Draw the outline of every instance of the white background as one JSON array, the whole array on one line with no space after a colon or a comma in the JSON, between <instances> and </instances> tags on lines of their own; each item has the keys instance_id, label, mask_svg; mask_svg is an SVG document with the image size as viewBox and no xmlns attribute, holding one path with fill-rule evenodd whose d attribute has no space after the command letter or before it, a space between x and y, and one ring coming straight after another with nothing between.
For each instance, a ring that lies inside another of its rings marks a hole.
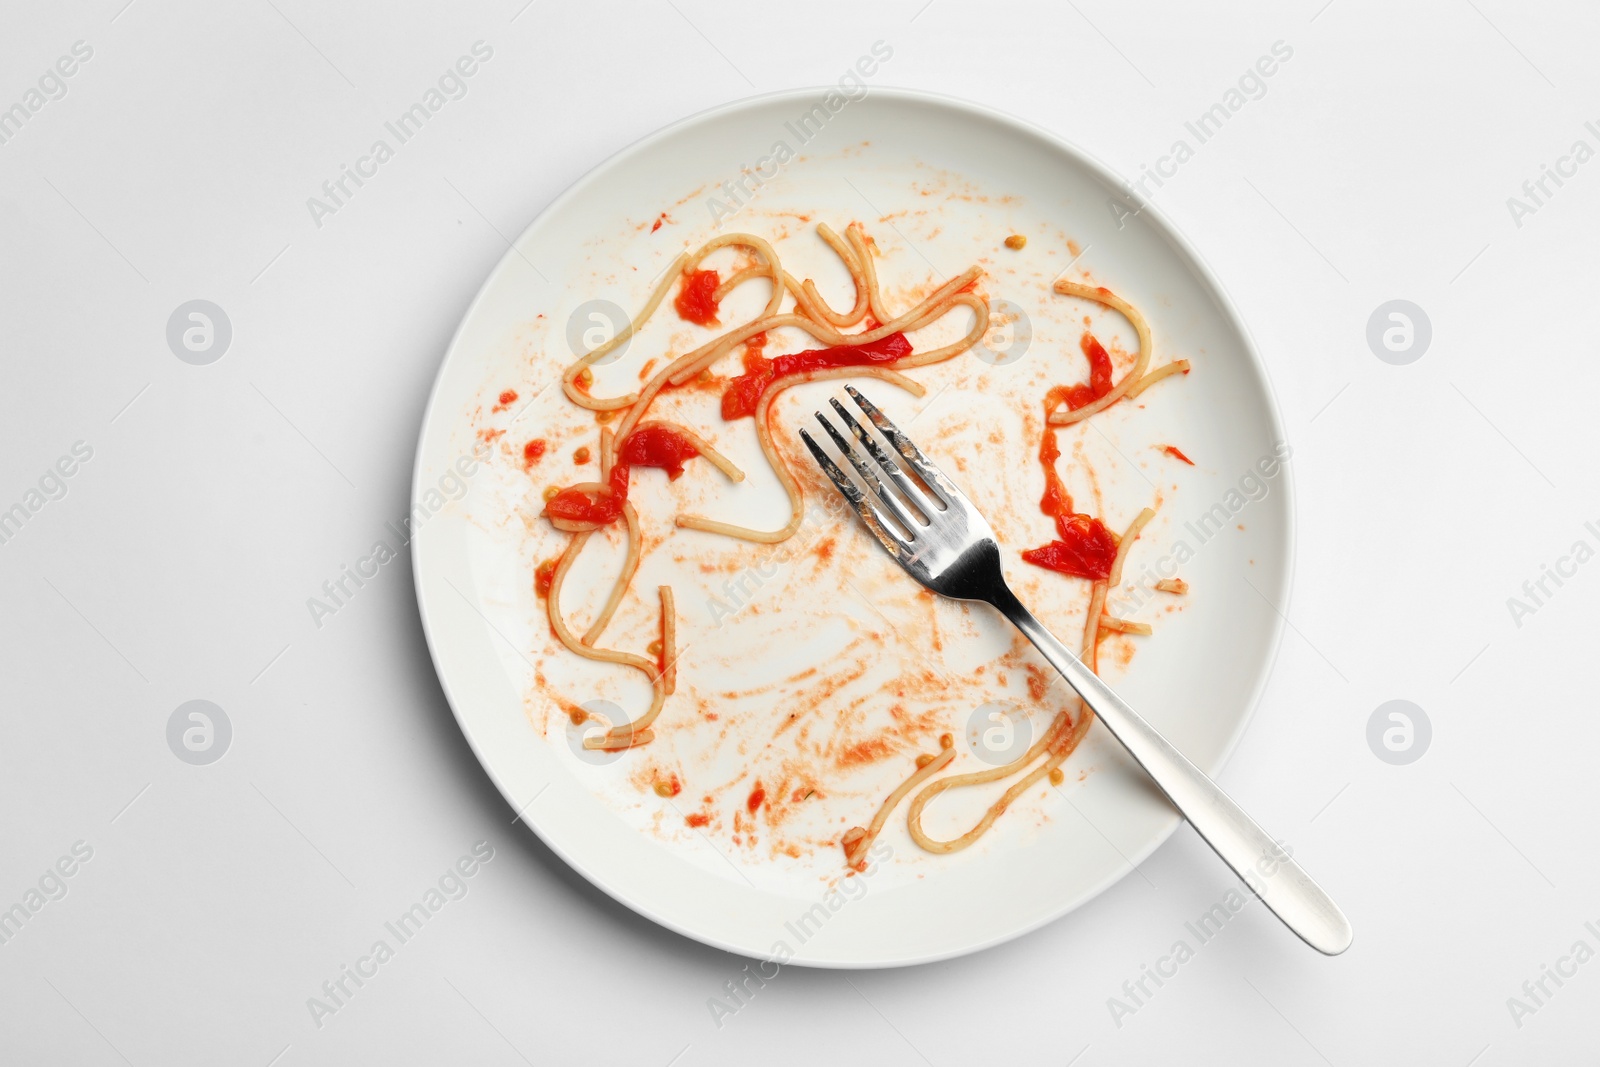
<instances>
[{"instance_id":1,"label":"white background","mask_svg":"<svg viewBox=\"0 0 1600 1067\"><path fill-rule=\"evenodd\" d=\"M1600 962L1589 961L1518 1027L1506 1002L1581 939L1600 951L1594 768L1600 726L1576 671L1592 665L1597 564L1584 564L1517 626L1506 600L1593 532L1595 343L1583 322L1599 282L1600 161L1589 163L1517 226L1505 202L1600 120L1599 13L1575 4L1306 2L1241 4L704 3L309 4L303 0L100 0L7 9L0 33L0 109L11 106L80 39L94 55L0 152L0 509L19 502L78 440L94 454L0 551L0 909L16 904L78 840L94 854L0 951L0 1062L85 1064L608 1063L1058 1063L1567 1063L1595 1050ZM688 113L758 92L830 82L880 38L895 51L874 82L940 90L1028 117L1135 177L1280 39L1294 56L1155 199L1201 249L1238 301L1268 361L1295 450L1300 541L1290 628L1263 705L1222 780L1334 892L1358 932L1345 957L1319 958L1253 903L1120 1026L1107 1005L1226 891L1231 878L1187 828L1102 898L1030 937L967 959L906 970L844 974L786 969L718 1027L706 1004L746 962L653 927L567 871L508 811L461 739L428 661L404 558L318 630L305 602L405 513L416 428L444 346L472 294L514 236L565 186L621 146ZM494 60L336 216L314 225L305 202L478 39ZM496 850L468 887L319 1029L305 1005L477 841ZM175 759L164 734L174 708L199 697L225 708L235 734L223 760L200 768ZM168 315L195 297L221 305L235 332L224 358L205 368L179 362L164 338ZM1434 340L1411 366L1381 363L1365 342L1368 315L1395 297L1426 309ZM1367 747L1368 716L1396 697L1425 709L1434 737L1421 761L1392 767Z\"/></svg>"}]
</instances>

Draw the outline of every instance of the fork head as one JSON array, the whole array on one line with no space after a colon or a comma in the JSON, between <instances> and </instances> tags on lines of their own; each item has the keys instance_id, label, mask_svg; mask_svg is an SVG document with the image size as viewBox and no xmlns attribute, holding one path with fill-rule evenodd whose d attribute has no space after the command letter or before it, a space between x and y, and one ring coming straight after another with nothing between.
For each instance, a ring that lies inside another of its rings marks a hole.
<instances>
[{"instance_id":1,"label":"fork head","mask_svg":"<svg viewBox=\"0 0 1600 1067\"><path fill-rule=\"evenodd\" d=\"M957 599L992 602L997 591L1004 588L997 542L990 525L958 488L881 411L851 385L846 391L887 443L889 450L835 398L829 402L851 437L845 437L821 411L815 417L862 482L858 486L803 427L799 433L815 459L883 547L916 580L934 592ZM864 458L851 443L852 436L870 458Z\"/></svg>"}]
</instances>

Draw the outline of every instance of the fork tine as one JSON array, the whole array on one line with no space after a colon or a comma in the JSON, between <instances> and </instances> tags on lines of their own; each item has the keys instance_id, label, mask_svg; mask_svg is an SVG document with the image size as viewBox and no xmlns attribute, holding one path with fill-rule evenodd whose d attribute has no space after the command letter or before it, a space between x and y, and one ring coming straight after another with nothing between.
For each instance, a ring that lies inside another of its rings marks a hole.
<instances>
[{"instance_id":1,"label":"fork tine","mask_svg":"<svg viewBox=\"0 0 1600 1067\"><path fill-rule=\"evenodd\" d=\"M890 525L886 518L866 499L865 495L831 459L805 429L801 427L799 434L816 461L841 493L854 508L866 526L877 538L886 550L904 565L907 554L905 545L896 537L889 533Z\"/></svg>"},{"instance_id":2,"label":"fork tine","mask_svg":"<svg viewBox=\"0 0 1600 1067\"><path fill-rule=\"evenodd\" d=\"M846 385L846 389L855 402L929 487L935 490L943 503L951 505L961 504L969 506L964 496L920 450L917 446L853 386Z\"/></svg>"},{"instance_id":3,"label":"fork tine","mask_svg":"<svg viewBox=\"0 0 1600 1067\"><path fill-rule=\"evenodd\" d=\"M892 458L836 398L830 398L830 403L858 441L864 446L889 479L921 514L931 522L938 511L942 509L931 503L922 489L904 475Z\"/></svg>"},{"instance_id":4,"label":"fork tine","mask_svg":"<svg viewBox=\"0 0 1600 1067\"><path fill-rule=\"evenodd\" d=\"M815 417L835 443L840 452L851 464L884 506L891 512L906 534L905 540L913 540L921 525L894 494L880 480L870 464L863 460L850 443L819 411Z\"/></svg>"}]
</instances>

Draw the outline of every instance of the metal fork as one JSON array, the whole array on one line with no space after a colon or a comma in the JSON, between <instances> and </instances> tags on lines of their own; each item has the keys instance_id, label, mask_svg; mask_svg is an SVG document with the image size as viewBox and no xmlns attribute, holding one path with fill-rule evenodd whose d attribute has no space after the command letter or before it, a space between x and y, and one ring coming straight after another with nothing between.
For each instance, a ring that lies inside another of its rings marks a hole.
<instances>
[{"instance_id":1,"label":"metal fork","mask_svg":"<svg viewBox=\"0 0 1600 1067\"><path fill-rule=\"evenodd\" d=\"M815 416L870 492L864 492L802 428L799 433L816 460L890 555L924 587L950 598L988 603L998 609L1032 642L1124 746L1213 849L1281 921L1313 948L1331 956L1342 952L1352 943L1353 928L1334 902L1268 833L1064 645L1016 598L1004 580L997 541L989 524L971 503L882 412L853 387L846 390L922 485L918 485L837 399L830 400L833 410L874 461L866 462L821 411Z\"/></svg>"}]
</instances>

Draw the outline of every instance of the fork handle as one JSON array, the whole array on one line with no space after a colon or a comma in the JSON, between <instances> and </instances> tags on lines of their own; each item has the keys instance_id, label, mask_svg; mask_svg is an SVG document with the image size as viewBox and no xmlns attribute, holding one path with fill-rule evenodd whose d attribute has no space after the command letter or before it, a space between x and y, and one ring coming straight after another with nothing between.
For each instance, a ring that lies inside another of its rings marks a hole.
<instances>
[{"instance_id":1,"label":"fork handle","mask_svg":"<svg viewBox=\"0 0 1600 1067\"><path fill-rule=\"evenodd\" d=\"M1313 948L1331 956L1349 947L1354 933L1342 911L1289 854L1215 783L1109 687L1003 586L990 601L1033 643L1123 745L1210 846L1281 921Z\"/></svg>"}]
</instances>

